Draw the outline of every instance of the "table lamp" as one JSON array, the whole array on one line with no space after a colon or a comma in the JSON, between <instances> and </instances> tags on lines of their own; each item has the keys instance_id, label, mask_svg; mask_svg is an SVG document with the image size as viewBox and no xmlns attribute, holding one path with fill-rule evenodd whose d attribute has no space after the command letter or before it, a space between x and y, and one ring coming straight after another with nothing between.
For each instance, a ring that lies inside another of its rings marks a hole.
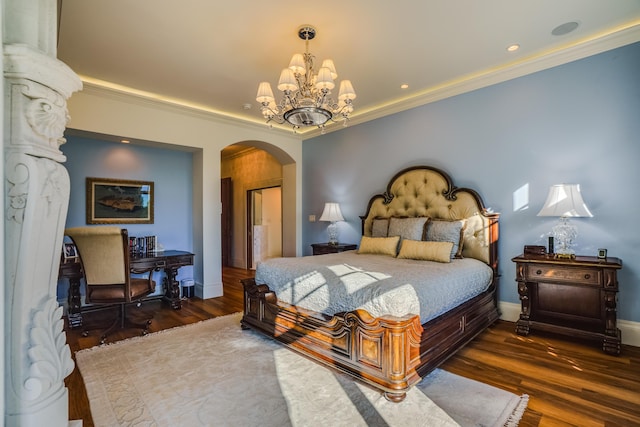
<instances>
[{"instance_id":1,"label":"table lamp","mask_svg":"<svg viewBox=\"0 0 640 427\"><path fill-rule=\"evenodd\" d=\"M339 221L344 221L340 208L338 203L332 202L326 202L322 214L319 220L322 221L326 221L331 222L327 228L328 233L329 237L329 244L334 245L338 245L338 228L336 222Z\"/></svg>"},{"instance_id":2,"label":"table lamp","mask_svg":"<svg viewBox=\"0 0 640 427\"><path fill-rule=\"evenodd\" d=\"M575 258L575 253L572 248L577 235L577 227L569 221L570 217L593 217L581 196L579 184L559 184L551 186L545 204L536 216L548 216L559 217L559 223L553 227L552 231L556 244L556 256L560 258Z\"/></svg>"}]
</instances>

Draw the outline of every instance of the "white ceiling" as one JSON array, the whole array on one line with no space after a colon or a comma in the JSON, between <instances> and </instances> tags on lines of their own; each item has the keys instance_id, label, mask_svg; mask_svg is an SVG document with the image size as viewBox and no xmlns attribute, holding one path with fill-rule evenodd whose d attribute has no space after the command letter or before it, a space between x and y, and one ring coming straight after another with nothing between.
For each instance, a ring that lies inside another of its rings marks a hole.
<instances>
[{"instance_id":1,"label":"white ceiling","mask_svg":"<svg viewBox=\"0 0 640 427\"><path fill-rule=\"evenodd\" d=\"M304 52L304 42L297 37L297 29L305 23L317 28L316 38L310 42L310 50L319 62L326 58L333 59L339 76L337 80L351 79L357 93L352 123L358 123L559 64L640 40L640 0L334 0L298 2L243 0L222 1L202 0L60 0L59 58L79 74L87 86L105 86L167 100L255 123L264 123L255 97L259 81L268 80L275 89L281 69L287 66L292 55ZM552 35L553 28L568 22L580 23L575 31L559 36ZM505 49L515 42L522 47L512 54ZM400 84L409 84L408 90L400 89ZM242 107L246 104L253 106L248 111Z\"/></svg>"}]
</instances>

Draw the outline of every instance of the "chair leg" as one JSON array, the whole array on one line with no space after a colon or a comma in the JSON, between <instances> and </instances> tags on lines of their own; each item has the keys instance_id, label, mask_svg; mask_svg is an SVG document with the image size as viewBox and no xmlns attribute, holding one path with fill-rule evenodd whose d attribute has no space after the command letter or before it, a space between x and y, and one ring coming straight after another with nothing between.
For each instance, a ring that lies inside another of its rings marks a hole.
<instances>
[{"instance_id":1,"label":"chair leg","mask_svg":"<svg viewBox=\"0 0 640 427\"><path fill-rule=\"evenodd\" d=\"M104 324L96 325L85 325L85 330L84 328L81 335L84 337L87 337L91 331L99 329L104 329L106 332L101 333L100 344L103 344L107 335L117 328L121 323L121 317L120 312L122 311L118 307L118 314L115 318L106 328ZM109 309L108 307L98 310L101 311Z\"/></svg>"},{"instance_id":2,"label":"chair leg","mask_svg":"<svg viewBox=\"0 0 640 427\"><path fill-rule=\"evenodd\" d=\"M119 329L142 329L142 335L148 335L148 329L152 322L152 319L148 319L143 322L134 322L127 317L125 304L120 304L117 317L114 320L101 334L99 343L104 344L108 336ZM85 337L89 335L89 330L84 330L81 335Z\"/></svg>"},{"instance_id":3,"label":"chair leg","mask_svg":"<svg viewBox=\"0 0 640 427\"><path fill-rule=\"evenodd\" d=\"M100 340L100 344L105 344L107 336L119 329L121 329L123 324L123 311L122 307L125 305L121 304L118 313L118 315L114 321L101 335Z\"/></svg>"},{"instance_id":4,"label":"chair leg","mask_svg":"<svg viewBox=\"0 0 640 427\"><path fill-rule=\"evenodd\" d=\"M148 329L152 322L152 318L147 319L143 322L135 322L130 319L126 314L125 309L123 304L123 327L129 328L142 329L142 335L148 335ZM140 301L135 305L140 307Z\"/></svg>"}]
</instances>

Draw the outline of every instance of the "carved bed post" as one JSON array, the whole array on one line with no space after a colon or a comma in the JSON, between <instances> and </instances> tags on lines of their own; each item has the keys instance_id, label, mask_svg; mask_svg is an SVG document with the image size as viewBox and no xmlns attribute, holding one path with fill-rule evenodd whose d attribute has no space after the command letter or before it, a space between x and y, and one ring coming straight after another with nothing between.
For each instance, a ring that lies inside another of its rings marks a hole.
<instances>
[{"instance_id":1,"label":"carved bed post","mask_svg":"<svg viewBox=\"0 0 640 427\"><path fill-rule=\"evenodd\" d=\"M4 238L4 426L68 426L68 394L63 379L73 371L73 362L63 329L62 310L56 299L57 276L69 198L69 175L61 163L67 160L58 147L65 142L63 135L68 118L66 102L73 92L81 89L81 81L66 65L56 59L56 0L5 0L4 4L3 31L4 86Z\"/></svg>"}]
</instances>

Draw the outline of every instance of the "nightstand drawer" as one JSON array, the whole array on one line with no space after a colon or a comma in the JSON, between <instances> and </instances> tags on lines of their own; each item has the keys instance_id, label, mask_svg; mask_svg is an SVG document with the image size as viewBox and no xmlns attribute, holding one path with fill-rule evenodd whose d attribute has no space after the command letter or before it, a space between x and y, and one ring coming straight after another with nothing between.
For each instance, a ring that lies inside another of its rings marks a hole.
<instances>
[{"instance_id":1,"label":"nightstand drawer","mask_svg":"<svg viewBox=\"0 0 640 427\"><path fill-rule=\"evenodd\" d=\"M325 254L338 253L346 251L358 249L356 244L336 244L320 243L316 243L312 245L313 255L321 255Z\"/></svg>"},{"instance_id":2,"label":"nightstand drawer","mask_svg":"<svg viewBox=\"0 0 640 427\"><path fill-rule=\"evenodd\" d=\"M553 265L537 264L531 264L526 266L526 280L531 281L542 281L546 280L579 283L583 285L601 286L602 282L602 272L600 269L586 268L559 268Z\"/></svg>"}]
</instances>

